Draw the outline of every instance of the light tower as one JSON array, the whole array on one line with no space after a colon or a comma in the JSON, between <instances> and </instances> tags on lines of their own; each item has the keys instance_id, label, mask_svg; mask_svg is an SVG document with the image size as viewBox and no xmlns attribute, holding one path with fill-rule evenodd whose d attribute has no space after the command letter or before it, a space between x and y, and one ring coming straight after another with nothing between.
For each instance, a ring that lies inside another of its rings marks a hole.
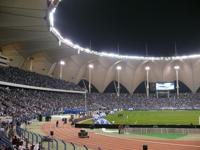
<instances>
[{"instance_id":1,"label":"light tower","mask_svg":"<svg viewBox=\"0 0 200 150\"><path fill-rule=\"evenodd\" d=\"M29 58L30 62L30 65L29 70L32 71L33 69L33 62L34 58L32 57Z\"/></svg>"},{"instance_id":2,"label":"light tower","mask_svg":"<svg viewBox=\"0 0 200 150\"><path fill-rule=\"evenodd\" d=\"M117 72L117 84L118 82L117 91L117 96L120 96L120 72L122 68L122 67L118 65L116 68Z\"/></svg>"},{"instance_id":3,"label":"light tower","mask_svg":"<svg viewBox=\"0 0 200 150\"><path fill-rule=\"evenodd\" d=\"M145 67L146 73L146 95L148 99L149 97L149 73L150 67L148 66Z\"/></svg>"},{"instance_id":4,"label":"light tower","mask_svg":"<svg viewBox=\"0 0 200 150\"><path fill-rule=\"evenodd\" d=\"M89 64L88 66L89 70L89 86L88 84L89 88L88 86L89 92L90 94L91 92L91 82L92 74L92 70L94 67L94 65L93 64Z\"/></svg>"},{"instance_id":5,"label":"light tower","mask_svg":"<svg viewBox=\"0 0 200 150\"><path fill-rule=\"evenodd\" d=\"M65 65L65 61L61 60L60 63L60 74L59 75L60 79L62 79L63 73L63 66Z\"/></svg>"},{"instance_id":6,"label":"light tower","mask_svg":"<svg viewBox=\"0 0 200 150\"><path fill-rule=\"evenodd\" d=\"M174 65L174 68L176 72L176 89L177 97L179 97L179 72L180 66L176 65L175 67Z\"/></svg>"}]
</instances>

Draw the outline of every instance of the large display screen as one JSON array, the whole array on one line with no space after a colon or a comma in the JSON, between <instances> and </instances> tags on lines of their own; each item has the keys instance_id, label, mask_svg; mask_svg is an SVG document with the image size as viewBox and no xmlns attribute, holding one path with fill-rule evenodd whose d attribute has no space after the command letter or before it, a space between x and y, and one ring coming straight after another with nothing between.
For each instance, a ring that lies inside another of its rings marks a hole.
<instances>
[{"instance_id":1,"label":"large display screen","mask_svg":"<svg viewBox=\"0 0 200 150\"><path fill-rule=\"evenodd\" d=\"M156 90L159 91L165 91L174 90L175 88L175 86L173 82L158 82L160 83L156 83Z\"/></svg>"}]
</instances>

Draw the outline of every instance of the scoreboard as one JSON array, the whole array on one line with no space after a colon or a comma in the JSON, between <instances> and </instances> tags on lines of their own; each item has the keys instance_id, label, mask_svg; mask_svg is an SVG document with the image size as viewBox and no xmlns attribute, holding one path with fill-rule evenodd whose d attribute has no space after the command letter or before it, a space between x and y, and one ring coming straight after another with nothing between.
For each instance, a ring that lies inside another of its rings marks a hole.
<instances>
[{"instance_id":1,"label":"scoreboard","mask_svg":"<svg viewBox=\"0 0 200 150\"><path fill-rule=\"evenodd\" d=\"M174 82L157 82L156 85L156 91L170 91L175 89L175 86Z\"/></svg>"}]
</instances>

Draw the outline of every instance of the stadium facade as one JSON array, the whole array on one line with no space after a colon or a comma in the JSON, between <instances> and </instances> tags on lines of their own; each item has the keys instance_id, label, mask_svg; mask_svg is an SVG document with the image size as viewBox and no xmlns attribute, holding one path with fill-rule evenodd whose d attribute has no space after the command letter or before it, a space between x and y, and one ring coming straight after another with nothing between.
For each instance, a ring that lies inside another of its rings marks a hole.
<instances>
[{"instance_id":1,"label":"stadium facade","mask_svg":"<svg viewBox=\"0 0 200 150\"><path fill-rule=\"evenodd\" d=\"M64 39L59 32L54 26L53 18L53 14L56 10L57 5L59 4L59 0L14 0L0 0L0 21L1 19L0 28L0 54L9 58L9 64L20 68L59 78L78 84L83 79L89 81L89 73L91 73L91 83L94 85L99 92L103 92L110 83L118 78L116 67L121 66L119 81L130 93L133 93L140 83L146 80L146 72L145 67L150 66L149 75L149 82L156 82L161 81L168 82L176 80L176 72L173 66L179 66L179 80L185 84L194 93L199 89L200 85L200 55L196 55L169 57L149 57L129 56L125 56L103 52L96 52L96 51L81 47L75 43L75 44L68 39ZM89 66L91 63L93 66L91 72ZM64 62L62 67L60 63L61 59Z\"/></svg>"}]
</instances>

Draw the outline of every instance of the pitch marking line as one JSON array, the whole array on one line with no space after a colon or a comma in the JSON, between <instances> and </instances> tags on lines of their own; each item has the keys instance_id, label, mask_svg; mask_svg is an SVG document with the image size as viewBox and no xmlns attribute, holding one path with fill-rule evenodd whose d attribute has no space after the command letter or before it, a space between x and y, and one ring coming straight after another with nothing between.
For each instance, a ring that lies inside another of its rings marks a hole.
<instances>
[{"instance_id":1,"label":"pitch marking line","mask_svg":"<svg viewBox=\"0 0 200 150\"><path fill-rule=\"evenodd\" d=\"M140 140L134 139L136 141L140 141L148 143L152 143L156 144L167 145L177 146L190 147L194 147L198 148L199 147L200 149L200 146L196 145L184 144L173 143L163 142L149 141L144 140ZM128 140L129 140L129 139L128 138Z\"/></svg>"},{"instance_id":2,"label":"pitch marking line","mask_svg":"<svg viewBox=\"0 0 200 150\"><path fill-rule=\"evenodd\" d=\"M99 133L101 134L97 133L98 135L102 136L106 136L114 138L123 139L131 141L135 141L149 143L156 144L165 145L178 146L187 147L191 147L200 148L200 146L197 145L185 144L172 143L166 142L160 142L148 140L137 139L131 138L132 139L126 138L124 138L112 136L103 134Z\"/></svg>"}]
</instances>

